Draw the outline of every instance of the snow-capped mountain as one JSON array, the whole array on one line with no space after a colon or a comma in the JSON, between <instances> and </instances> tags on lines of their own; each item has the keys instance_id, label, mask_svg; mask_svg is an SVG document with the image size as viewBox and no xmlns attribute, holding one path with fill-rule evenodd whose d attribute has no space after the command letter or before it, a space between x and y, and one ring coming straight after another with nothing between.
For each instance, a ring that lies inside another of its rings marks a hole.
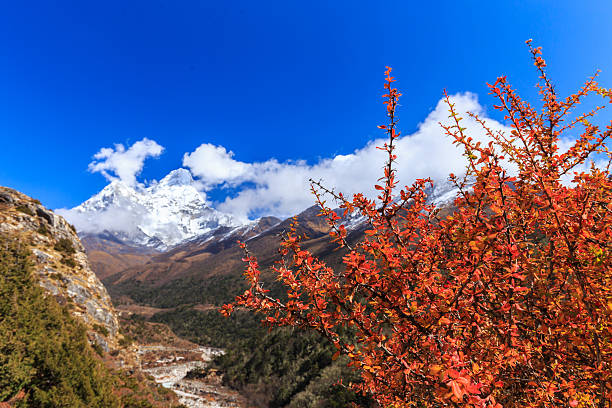
<instances>
[{"instance_id":1,"label":"snow-capped mountain","mask_svg":"<svg viewBox=\"0 0 612 408\"><path fill-rule=\"evenodd\" d=\"M190 239L210 232L221 227L238 227L244 225L230 215L211 208L197 189L190 172L185 169L178 169L171 172L160 181L146 187L132 187L118 180L113 181L101 191L80 205L70 210L58 211L75 225L78 231L83 234L102 234L119 239L127 244L151 247L163 250Z\"/></svg>"},{"instance_id":2,"label":"snow-capped mountain","mask_svg":"<svg viewBox=\"0 0 612 408\"><path fill-rule=\"evenodd\" d=\"M440 208L452 204L461 191L449 180L444 180L442 181L435 182L433 186L428 186L424 189L427 196L426 200L427 204L433 204ZM342 220L347 230L352 231L365 228L367 222L367 218L357 211L355 211ZM474 182L469 180L466 186L469 189ZM399 200L398 196L395 200Z\"/></svg>"},{"instance_id":3,"label":"snow-capped mountain","mask_svg":"<svg viewBox=\"0 0 612 408\"><path fill-rule=\"evenodd\" d=\"M171 172L159 182L154 182L147 187L139 186L133 187L119 180L113 181L97 194L73 209L56 211L75 225L81 236L96 236L106 239L116 239L127 245L152 248L164 251L179 244L195 240L199 242L214 239L222 239L226 235L234 237L238 233L248 234L251 228L259 228L258 220L247 222L242 222L231 215L218 211L207 204L205 198L198 190L190 172L185 169L178 169ZM428 202L440 205L449 204L456 196L458 191L449 181L434 184L434 188L428 188ZM366 221L360 214L354 213L344 220L347 229L354 230L361 229Z\"/></svg>"},{"instance_id":4,"label":"snow-capped mountain","mask_svg":"<svg viewBox=\"0 0 612 408\"><path fill-rule=\"evenodd\" d=\"M460 193L460 190L449 180L442 180L434 183L433 187L427 187L425 191L427 195L427 203L434 204L439 207L446 205L452 204ZM464 187L470 190L474 182L474 180L469 179Z\"/></svg>"}]
</instances>

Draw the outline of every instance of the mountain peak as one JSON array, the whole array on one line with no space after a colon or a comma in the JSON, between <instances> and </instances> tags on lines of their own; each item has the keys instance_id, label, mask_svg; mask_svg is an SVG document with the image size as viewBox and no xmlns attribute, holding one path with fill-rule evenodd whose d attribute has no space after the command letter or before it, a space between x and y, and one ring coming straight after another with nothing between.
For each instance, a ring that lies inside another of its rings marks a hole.
<instances>
[{"instance_id":1,"label":"mountain peak","mask_svg":"<svg viewBox=\"0 0 612 408\"><path fill-rule=\"evenodd\" d=\"M162 179L159 183L159 185L174 186L190 185L194 183L194 180L189 170L183 168L179 168L172 171Z\"/></svg>"},{"instance_id":2,"label":"mountain peak","mask_svg":"<svg viewBox=\"0 0 612 408\"><path fill-rule=\"evenodd\" d=\"M120 181L113 181L100 192L72 210L61 210L62 214L75 224L80 233L90 235L109 234L129 245L150 247L164 249L222 227L236 227L244 224L232 216L209 207L203 195L197 189L191 174L187 169L180 168L172 171L159 182L148 187L142 186L132 187Z\"/></svg>"}]
</instances>

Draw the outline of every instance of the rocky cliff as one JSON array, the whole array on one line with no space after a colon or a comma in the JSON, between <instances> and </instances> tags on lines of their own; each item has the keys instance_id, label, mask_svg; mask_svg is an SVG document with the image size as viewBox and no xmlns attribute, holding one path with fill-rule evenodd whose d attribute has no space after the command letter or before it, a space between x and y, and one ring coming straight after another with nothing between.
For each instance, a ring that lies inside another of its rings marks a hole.
<instances>
[{"instance_id":1,"label":"rocky cliff","mask_svg":"<svg viewBox=\"0 0 612 408\"><path fill-rule=\"evenodd\" d=\"M29 247L33 255L32 260L39 284L62 304L67 304L73 314L85 323L88 329L88 338L107 352L118 349L119 327L118 320L105 287L91 270L86 254L73 226L68 223L65 219L42 206L40 202L10 188L0 187L0 233Z\"/></svg>"}]
</instances>

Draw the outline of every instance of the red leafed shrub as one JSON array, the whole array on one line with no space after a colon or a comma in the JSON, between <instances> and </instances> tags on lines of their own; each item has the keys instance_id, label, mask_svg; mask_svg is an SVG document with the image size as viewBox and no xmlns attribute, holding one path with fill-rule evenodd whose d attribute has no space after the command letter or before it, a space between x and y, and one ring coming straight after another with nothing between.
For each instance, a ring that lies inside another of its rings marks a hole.
<instances>
[{"instance_id":1,"label":"red leafed shrub","mask_svg":"<svg viewBox=\"0 0 612 408\"><path fill-rule=\"evenodd\" d=\"M396 110L400 93L393 87L389 68L385 82L388 124L380 127L388 133L388 142L381 147L388 155L376 201L357 193L350 200L313 182L313 191L331 228L331 238L347 250L342 268L334 270L300 245L303 239L294 227L283 239L280 248L284 260L273 269L287 289L287 300L273 299L263 287L256 258L246 251L248 290L222 311L228 315L237 304L265 314L267 324L314 329L327 337L363 376L359 389L370 394L381 406L404 407L609 407L612 403L612 181L609 170L612 157L605 144L612 131L612 124L602 130L591 122L601 107L580 115L573 111L586 95L597 94L612 103L612 92L598 86L593 76L576 94L561 99L547 76L541 52L527 41L540 77L541 113L518 96L503 76L489 87L512 130L508 133L495 132L476 116L491 141L481 145L469 137L447 95L452 125L441 127L466 154L467 177L449 176L460 191L452 213L445 216L425 199L429 179L422 179L398 191L395 168ZM322 194L332 194L346 214L357 212L368 219L370 227L363 242L350 246L340 217L325 204ZM579 134L569 151L559 151L560 137ZM592 154L608 164L579 171ZM338 335L347 330L355 336Z\"/></svg>"}]
</instances>

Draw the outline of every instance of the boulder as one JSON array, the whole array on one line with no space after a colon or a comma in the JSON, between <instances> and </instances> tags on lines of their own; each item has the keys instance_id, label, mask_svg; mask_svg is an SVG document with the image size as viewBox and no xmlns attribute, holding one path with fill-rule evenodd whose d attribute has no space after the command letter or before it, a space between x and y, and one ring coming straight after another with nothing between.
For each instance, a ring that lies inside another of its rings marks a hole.
<instances>
[{"instance_id":1,"label":"boulder","mask_svg":"<svg viewBox=\"0 0 612 408\"><path fill-rule=\"evenodd\" d=\"M54 218L53 214L52 214L41 207L37 207L36 210L36 215L41 218L47 221L51 226L55 226Z\"/></svg>"},{"instance_id":2,"label":"boulder","mask_svg":"<svg viewBox=\"0 0 612 408\"><path fill-rule=\"evenodd\" d=\"M10 204L14 202L14 201L11 195L5 192L0 191L0 203L5 203Z\"/></svg>"}]
</instances>

